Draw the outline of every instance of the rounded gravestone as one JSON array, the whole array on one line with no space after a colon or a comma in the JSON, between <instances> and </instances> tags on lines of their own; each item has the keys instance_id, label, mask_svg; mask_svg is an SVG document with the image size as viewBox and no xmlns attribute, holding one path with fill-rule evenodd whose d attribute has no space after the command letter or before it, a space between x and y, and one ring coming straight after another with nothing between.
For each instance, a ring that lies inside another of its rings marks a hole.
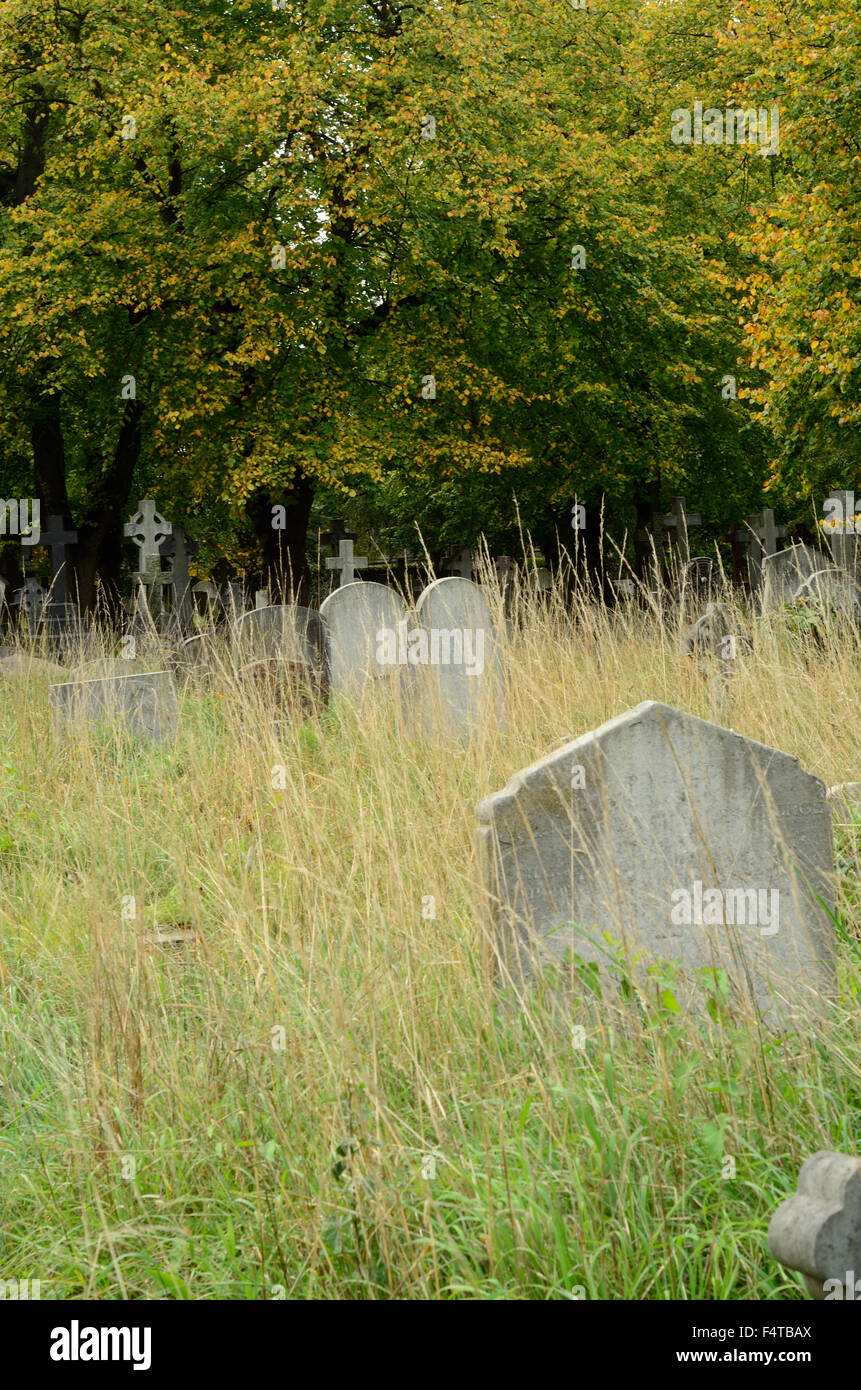
<instances>
[{"instance_id":1,"label":"rounded gravestone","mask_svg":"<svg viewBox=\"0 0 861 1390\"><path fill-rule=\"evenodd\" d=\"M330 686L335 693L354 698L360 697L367 688L396 674L397 663L387 659L391 652L397 653L398 635L407 624L407 608L401 596L394 590L378 583L357 581L334 590L321 605L320 614L323 621Z\"/></svg>"}]
</instances>

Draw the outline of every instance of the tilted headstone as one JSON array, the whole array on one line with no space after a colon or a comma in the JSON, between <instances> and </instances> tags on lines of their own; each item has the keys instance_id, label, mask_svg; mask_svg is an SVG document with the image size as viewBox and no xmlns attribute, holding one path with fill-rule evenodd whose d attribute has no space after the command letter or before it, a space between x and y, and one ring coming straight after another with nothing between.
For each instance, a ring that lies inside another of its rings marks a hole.
<instances>
[{"instance_id":1,"label":"tilted headstone","mask_svg":"<svg viewBox=\"0 0 861 1390\"><path fill-rule=\"evenodd\" d=\"M774 613L782 604L791 604L799 587L810 575L823 568L825 563L822 553L804 544L797 544L764 557L762 565L761 605L763 614Z\"/></svg>"},{"instance_id":2,"label":"tilted headstone","mask_svg":"<svg viewBox=\"0 0 861 1390\"><path fill-rule=\"evenodd\" d=\"M812 606L822 618L825 623L842 621L857 622L861 616L861 593L849 575L843 570L834 567L818 570L803 581L794 592L792 602L796 604L802 603Z\"/></svg>"},{"instance_id":3,"label":"tilted headstone","mask_svg":"<svg viewBox=\"0 0 861 1390\"><path fill-rule=\"evenodd\" d=\"M413 732L448 734L463 741L486 729L505 724L503 673L497 639L487 598L481 587L463 578L449 577L434 581L420 594L415 613L416 626L403 634L395 653L388 651L404 670L401 686L407 725Z\"/></svg>"},{"instance_id":4,"label":"tilted headstone","mask_svg":"<svg viewBox=\"0 0 861 1390\"><path fill-rule=\"evenodd\" d=\"M111 676L59 684L50 688L52 719L57 728L83 720L90 726L120 726L134 738L149 741L165 741L174 737L178 721L178 702L175 681L169 671Z\"/></svg>"},{"instance_id":5,"label":"tilted headstone","mask_svg":"<svg viewBox=\"0 0 861 1390\"><path fill-rule=\"evenodd\" d=\"M397 591L373 582L356 582L337 589L321 603L320 614L324 624L331 691L350 697L358 697L368 683L397 677L397 665L381 661L380 656L386 652L387 633L396 644L399 632L407 627L408 615L405 603Z\"/></svg>"},{"instance_id":6,"label":"tilted headstone","mask_svg":"<svg viewBox=\"0 0 861 1390\"><path fill-rule=\"evenodd\" d=\"M861 1301L861 1159L838 1152L821 1151L806 1161L800 1170L797 1193L784 1201L772 1216L768 1232L769 1248L775 1259L784 1266L802 1273L807 1291L813 1299Z\"/></svg>"},{"instance_id":7,"label":"tilted headstone","mask_svg":"<svg viewBox=\"0 0 861 1390\"><path fill-rule=\"evenodd\" d=\"M220 615L220 597L218 588L213 582L204 580L196 583L192 588L193 600L197 606L198 613L207 623L214 623Z\"/></svg>"},{"instance_id":8,"label":"tilted headstone","mask_svg":"<svg viewBox=\"0 0 861 1390\"><path fill-rule=\"evenodd\" d=\"M726 970L734 1000L753 1004L770 1024L821 1009L834 990L833 876L830 816L823 782L803 771L794 758L664 704L647 701L518 773L504 790L478 805L478 847L490 900L502 981L518 990L551 966L565 977L564 988L577 990L577 958L606 976L606 932L646 961L632 968L641 974L650 960L681 960L683 974L675 986L681 1007L695 1007L697 973L716 966Z\"/></svg>"},{"instance_id":9,"label":"tilted headstone","mask_svg":"<svg viewBox=\"0 0 861 1390\"><path fill-rule=\"evenodd\" d=\"M273 659L316 666L322 665L325 658L322 620L318 613L299 605L276 605L244 613L235 626L233 633L234 660L238 666L253 661Z\"/></svg>"}]
</instances>

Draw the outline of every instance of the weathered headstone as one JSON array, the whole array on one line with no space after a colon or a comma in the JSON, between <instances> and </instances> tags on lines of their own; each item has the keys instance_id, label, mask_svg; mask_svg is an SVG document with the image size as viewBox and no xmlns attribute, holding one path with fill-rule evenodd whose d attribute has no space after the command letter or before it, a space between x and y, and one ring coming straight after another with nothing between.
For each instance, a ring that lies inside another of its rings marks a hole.
<instances>
[{"instance_id":1,"label":"weathered headstone","mask_svg":"<svg viewBox=\"0 0 861 1390\"><path fill-rule=\"evenodd\" d=\"M211 581L202 580L197 582L192 588L193 600L197 607L198 614L209 624L215 623L220 615L220 596L217 586Z\"/></svg>"},{"instance_id":2,"label":"weathered headstone","mask_svg":"<svg viewBox=\"0 0 861 1390\"><path fill-rule=\"evenodd\" d=\"M838 1152L821 1151L806 1161L800 1170L797 1193L784 1201L775 1212L769 1225L768 1242L772 1255L780 1264L802 1273L807 1292L816 1300L861 1300L861 1159Z\"/></svg>"},{"instance_id":3,"label":"weathered headstone","mask_svg":"<svg viewBox=\"0 0 861 1390\"><path fill-rule=\"evenodd\" d=\"M66 726L82 719L92 726L120 726L134 738L149 741L167 741L175 735L178 719L178 703L176 687L171 672L162 671L106 677L62 683L49 688L54 726Z\"/></svg>"},{"instance_id":4,"label":"weathered headstone","mask_svg":"<svg viewBox=\"0 0 861 1390\"><path fill-rule=\"evenodd\" d=\"M764 614L774 613L782 604L792 603L796 592L803 581L824 566L822 553L801 543L763 557L762 565L762 610Z\"/></svg>"},{"instance_id":5,"label":"weathered headstone","mask_svg":"<svg viewBox=\"0 0 861 1390\"><path fill-rule=\"evenodd\" d=\"M432 582L421 595L416 606L416 626L403 634L396 649L390 645L388 655L403 667L402 692L408 727L431 737L437 731L465 741L487 728L505 725L502 665L489 605L482 588L468 580L449 576Z\"/></svg>"},{"instance_id":6,"label":"weathered headstone","mask_svg":"<svg viewBox=\"0 0 861 1390\"><path fill-rule=\"evenodd\" d=\"M319 613L324 622L330 686L334 693L356 698L370 682L377 682L396 675L396 666L379 661L380 655L385 652L387 634L392 634L396 643L399 630L405 629L408 621L406 605L399 594L386 586L371 582L356 582L337 589L324 600Z\"/></svg>"},{"instance_id":7,"label":"weathered headstone","mask_svg":"<svg viewBox=\"0 0 861 1390\"><path fill-rule=\"evenodd\" d=\"M238 620L233 633L234 659L238 667L252 661L270 659L319 666L324 663L324 646L323 625L320 614L300 605L276 605L247 612Z\"/></svg>"},{"instance_id":8,"label":"weathered headstone","mask_svg":"<svg viewBox=\"0 0 861 1390\"><path fill-rule=\"evenodd\" d=\"M15 594L15 599L21 612L25 614L30 632L34 633L42 621L46 602L46 591L34 576L26 579L23 585Z\"/></svg>"},{"instance_id":9,"label":"weathered headstone","mask_svg":"<svg viewBox=\"0 0 861 1390\"><path fill-rule=\"evenodd\" d=\"M803 603L812 607L825 625L857 622L861 616L861 595L856 585L847 573L840 569L833 567L819 570L807 577L794 592L792 599L793 604Z\"/></svg>"},{"instance_id":10,"label":"weathered headstone","mask_svg":"<svg viewBox=\"0 0 861 1390\"><path fill-rule=\"evenodd\" d=\"M803 771L794 758L666 705L648 701L518 773L503 791L484 800L477 809L479 852L491 901L502 981L519 989L551 966L565 977L565 988L577 990L578 961L606 976L606 933L646 959L681 960L682 976L676 987L683 1007L693 1007L697 974L715 967L726 970L734 999L755 1005L770 1024L821 1009L834 988L834 933L826 909L834 904L830 817L823 782Z\"/></svg>"}]
</instances>

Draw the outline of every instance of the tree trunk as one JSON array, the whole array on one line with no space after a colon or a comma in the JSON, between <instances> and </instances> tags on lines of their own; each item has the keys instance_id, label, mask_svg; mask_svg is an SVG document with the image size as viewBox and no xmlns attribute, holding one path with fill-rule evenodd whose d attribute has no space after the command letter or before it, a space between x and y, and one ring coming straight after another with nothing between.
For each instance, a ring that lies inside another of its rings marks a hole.
<instances>
[{"instance_id":1,"label":"tree trunk","mask_svg":"<svg viewBox=\"0 0 861 1390\"><path fill-rule=\"evenodd\" d=\"M266 491L258 492L248 505L246 510L262 549L262 585L268 587L273 602L290 602L307 605L310 591L310 575L307 557L307 533L314 492L314 485L301 468L297 466L291 489L278 502ZM281 515L273 509L283 507L283 524Z\"/></svg>"}]
</instances>

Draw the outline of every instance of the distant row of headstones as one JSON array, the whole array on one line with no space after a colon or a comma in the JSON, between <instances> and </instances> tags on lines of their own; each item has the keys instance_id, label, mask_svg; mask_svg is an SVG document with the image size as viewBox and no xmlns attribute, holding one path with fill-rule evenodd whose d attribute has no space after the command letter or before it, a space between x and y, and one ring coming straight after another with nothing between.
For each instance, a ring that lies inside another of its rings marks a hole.
<instances>
[{"instance_id":1,"label":"distant row of headstones","mask_svg":"<svg viewBox=\"0 0 861 1390\"><path fill-rule=\"evenodd\" d=\"M174 736L178 714L177 678L228 672L264 688L270 696L309 709L333 692L360 704L369 688L383 684L391 691L410 729L430 734L437 726L462 739L489 723L504 725L503 679L495 622L486 591L469 580L449 577L430 583L412 611L397 591L373 582L356 581L335 590L316 612L300 605L267 605L243 614L223 629L211 629L180 641L170 654L169 669L153 672L132 658L97 662L70 672L73 678L50 687L54 718L60 724L78 716L96 724L118 719L134 737L160 740Z\"/></svg>"},{"instance_id":2,"label":"distant row of headstones","mask_svg":"<svg viewBox=\"0 0 861 1390\"><path fill-rule=\"evenodd\" d=\"M170 523L158 511L154 499L141 499L136 513L124 527L124 536L139 548L131 609L138 622L153 622L160 631L191 632L197 612L210 622L223 615L236 619L247 607L242 585L235 581L220 590L210 581L191 582L188 565L199 549L180 525ZM840 591L845 600L850 591L846 584L858 581L857 535L840 526L827 533L833 557L830 564L825 553L804 545L777 548L787 529L775 523L773 509L764 509L759 515L749 517L740 535L746 549L751 591L760 594L764 612L776 603L794 601L804 583L817 574L826 576L816 582L816 588ZM66 527L61 516L51 515L47 529L40 531L39 542L50 550L52 578L48 590L32 575L7 596L27 618L29 629L61 630L78 621L77 607L69 600L66 552L77 540L77 532ZM677 496L670 514L655 512L651 525L657 553L663 557L672 536L678 564L675 569L682 588L705 597L716 587L717 571L713 556L691 556L688 530L702 522L699 514L688 512L684 496ZM337 547L337 555L326 558L326 569L337 574L340 587L354 582L358 571L367 569L368 558L354 553L354 540L340 523L326 538ZM471 579L476 574L474 553L464 546L450 550L445 569L450 576ZM834 493L827 503L854 518L854 494ZM507 556L495 561L498 579L504 587L518 566ZM538 569L535 578L538 589L549 589L553 581L547 569ZM635 581L621 579L616 586L621 597L636 593ZM268 594L255 594L255 607L268 605ZM7 586L0 578L0 609ZM586 511L575 505L573 513Z\"/></svg>"}]
</instances>

